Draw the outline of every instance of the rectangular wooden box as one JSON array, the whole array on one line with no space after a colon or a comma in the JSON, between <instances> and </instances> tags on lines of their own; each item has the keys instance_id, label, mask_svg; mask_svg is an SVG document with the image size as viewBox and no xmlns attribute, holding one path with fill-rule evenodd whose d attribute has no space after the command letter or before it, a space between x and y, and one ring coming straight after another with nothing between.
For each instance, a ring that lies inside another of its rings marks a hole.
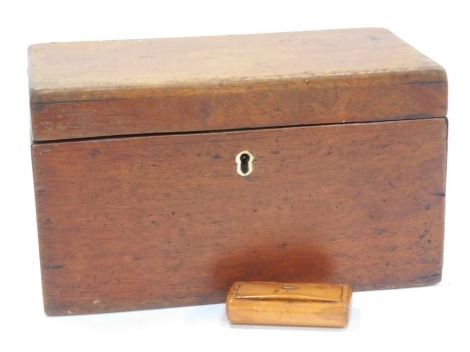
<instances>
[{"instance_id":1,"label":"rectangular wooden box","mask_svg":"<svg viewBox=\"0 0 470 352\"><path fill-rule=\"evenodd\" d=\"M29 48L29 68L32 133L32 153L45 313L52 315L91 313L223 302L233 281L260 281L348 283L357 291L433 284L441 279L443 243L447 131L447 81L444 69L384 29L356 29L306 32L190 38L41 44ZM242 163L250 175L240 175L236 157L242 152L251 152L251 159Z\"/></svg>"},{"instance_id":2,"label":"rectangular wooden box","mask_svg":"<svg viewBox=\"0 0 470 352\"><path fill-rule=\"evenodd\" d=\"M227 317L231 323L242 324L280 325L301 326L336 327L344 327L348 324L350 311L351 289L348 285L332 284L290 283L256 282L237 282L232 285L227 296L226 303Z\"/></svg>"}]
</instances>

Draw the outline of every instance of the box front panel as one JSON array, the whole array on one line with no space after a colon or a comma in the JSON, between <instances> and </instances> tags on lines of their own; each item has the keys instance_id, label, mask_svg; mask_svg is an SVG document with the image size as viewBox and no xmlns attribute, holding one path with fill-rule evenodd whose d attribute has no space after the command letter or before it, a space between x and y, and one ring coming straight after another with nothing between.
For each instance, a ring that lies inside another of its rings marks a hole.
<instances>
[{"instance_id":1,"label":"box front panel","mask_svg":"<svg viewBox=\"0 0 470 352\"><path fill-rule=\"evenodd\" d=\"M38 144L33 145L33 156L38 223L45 308L48 314L78 314L222 302L234 281L271 281L349 283L355 290L378 289L422 285L438 282L441 276L444 217L446 145L447 124L444 118L287 128L219 133L185 134ZM238 175L235 157L242 151L249 151L254 159L252 173L246 177Z\"/></svg>"}]
</instances>

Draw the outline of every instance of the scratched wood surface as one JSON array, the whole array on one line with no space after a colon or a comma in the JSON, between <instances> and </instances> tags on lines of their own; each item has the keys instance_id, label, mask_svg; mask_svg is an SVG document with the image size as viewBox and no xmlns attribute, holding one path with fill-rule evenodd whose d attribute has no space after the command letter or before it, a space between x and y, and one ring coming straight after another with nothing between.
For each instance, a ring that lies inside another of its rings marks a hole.
<instances>
[{"instance_id":1,"label":"scratched wood surface","mask_svg":"<svg viewBox=\"0 0 470 352\"><path fill-rule=\"evenodd\" d=\"M440 281L442 267L447 123L445 117L389 122L283 128L251 131L117 138L83 141L34 144L32 149L45 310L50 315L102 312L222 302L234 281L270 281L348 283L356 290L380 289L431 284ZM253 173L245 178L237 175L235 157L242 150L249 150L255 158Z\"/></svg>"},{"instance_id":2,"label":"scratched wood surface","mask_svg":"<svg viewBox=\"0 0 470 352\"><path fill-rule=\"evenodd\" d=\"M445 70L385 29L359 29L210 37L43 44L31 46L29 50L29 71L32 111L32 140L40 141L94 137L176 132L352 122L410 119L446 116L447 106L447 82Z\"/></svg>"}]
</instances>

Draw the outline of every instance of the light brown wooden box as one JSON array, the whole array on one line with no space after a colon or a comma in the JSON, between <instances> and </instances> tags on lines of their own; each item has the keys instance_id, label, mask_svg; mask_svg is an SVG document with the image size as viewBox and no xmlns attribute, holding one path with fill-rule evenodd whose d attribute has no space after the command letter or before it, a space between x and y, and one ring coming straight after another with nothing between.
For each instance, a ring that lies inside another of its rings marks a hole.
<instances>
[{"instance_id":1,"label":"light brown wooden box","mask_svg":"<svg viewBox=\"0 0 470 352\"><path fill-rule=\"evenodd\" d=\"M45 311L51 315L91 313L223 302L233 281L263 281L349 283L355 291L434 284L441 279L443 243L447 130L447 81L444 69L384 29L344 30L191 38L42 44L29 47L29 69L32 133L32 154ZM236 158L242 150L252 153L253 171L247 176L238 175Z\"/></svg>"},{"instance_id":2,"label":"light brown wooden box","mask_svg":"<svg viewBox=\"0 0 470 352\"><path fill-rule=\"evenodd\" d=\"M226 305L227 317L231 323L240 324L280 325L326 327L344 327L348 324L350 312L351 289L348 285L332 284L292 283L252 282L236 282L232 286L227 296Z\"/></svg>"}]
</instances>

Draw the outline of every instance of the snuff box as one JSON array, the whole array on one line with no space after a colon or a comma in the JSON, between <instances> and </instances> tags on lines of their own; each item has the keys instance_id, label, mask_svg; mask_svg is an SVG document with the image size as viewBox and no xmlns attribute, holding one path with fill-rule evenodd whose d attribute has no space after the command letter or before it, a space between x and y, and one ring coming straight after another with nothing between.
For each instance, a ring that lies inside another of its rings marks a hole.
<instances>
[{"instance_id":1,"label":"snuff box","mask_svg":"<svg viewBox=\"0 0 470 352\"><path fill-rule=\"evenodd\" d=\"M232 286L227 297L226 303L227 317L231 323L246 324L281 325L330 327L345 327L349 319L350 303L352 292L348 285L330 284L295 283L251 282L236 282Z\"/></svg>"},{"instance_id":2,"label":"snuff box","mask_svg":"<svg viewBox=\"0 0 470 352\"><path fill-rule=\"evenodd\" d=\"M443 68L386 30L373 28L209 37L39 44L29 47L29 77L32 130L32 156L44 303L47 315L93 313L223 302L233 281L349 283L354 291L434 284L441 279L443 242L447 132L447 79Z\"/></svg>"}]
</instances>

